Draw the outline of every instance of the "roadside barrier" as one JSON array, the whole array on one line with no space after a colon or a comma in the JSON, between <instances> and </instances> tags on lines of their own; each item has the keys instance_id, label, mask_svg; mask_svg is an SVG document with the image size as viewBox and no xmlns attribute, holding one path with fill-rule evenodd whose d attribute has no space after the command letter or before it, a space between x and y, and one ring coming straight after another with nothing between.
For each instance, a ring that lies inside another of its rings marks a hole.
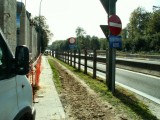
<instances>
[{"instance_id":1,"label":"roadside barrier","mask_svg":"<svg viewBox=\"0 0 160 120\"><path fill-rule=\"evenodd\" d=\"M59 59L72 66L73 63L74 65L74 69L77 65L79 71L81 68L79 67L84 67L84 71L85 75L87 73L87 69L89 68L93 70L93 78L96 78L97 71L100 72L105 73L103 74L109 73L106 70L106 68L99 67L97 64L97 63L101 63L106 65L107 64L108 66L108 58L105 56L106 57L100 56L97 55L100 53L95 50L91 52L92 51L86 51L86 49L83 53L79 51L76 53L75 51L71 51L71 50L69 51L57 51L52 53L55 53L55 57ZM137 71L142 73L151 75L160 77L160 63L158 62L149 61L141 60L130 59L120 58L116 58L116 67L128 70L135 71L135 72ZM88 64L87 60L88 61L91 62L92 60L93 64ZM74 52L74 54L71 53Z\"/></svg>"},{"instance_id":2,"label":"roadside barrier","mask_svg":"<svg viewBox=\"0 0 160 120\"><path fill-rule=\"evenodd\" d=\"M40 79L39 81L41 70L41 54L36 60L35 62L30 64L30 70L27 76L32 86L33 98L34 101L34 96L36 91L39 87L39 85Z\"/></svg>"}]
</instances>

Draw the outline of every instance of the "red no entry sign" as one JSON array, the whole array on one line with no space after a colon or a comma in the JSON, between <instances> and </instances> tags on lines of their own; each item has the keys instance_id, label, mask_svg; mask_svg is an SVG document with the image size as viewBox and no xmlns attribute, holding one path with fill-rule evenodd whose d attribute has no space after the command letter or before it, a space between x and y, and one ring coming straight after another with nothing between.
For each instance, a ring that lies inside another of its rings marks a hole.
<instances>
[{"instance_id":1,"label":"red no entry sign","mask_svg":"<svg viewBox=\"0 0 160 120\"><path fill-rule=\"evenodd\" d=\"M71 37L68 39L70 45L71 44L75 44L76 42L76 38L72 37Z\"/></svg>"},{"instance_id":2,"label":"red no entry sign","mask_svg":"<svg viewBox=\"0 0 160 120\"><path fill-rule=\"evenodd\" d=\"M116 15L111 15L108 20L108 23L109 29L112 35L116 35L120 34L120 33L122 29L122 24L120 18Z\"/></svg>"}]
</instances>

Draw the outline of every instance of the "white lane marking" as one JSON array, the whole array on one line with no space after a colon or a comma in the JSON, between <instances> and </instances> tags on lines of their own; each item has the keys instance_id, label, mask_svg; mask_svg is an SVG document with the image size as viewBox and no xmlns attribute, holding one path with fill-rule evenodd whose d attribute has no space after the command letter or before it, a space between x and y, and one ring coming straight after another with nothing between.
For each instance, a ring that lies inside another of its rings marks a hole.
<instances>
[{"instance_id":1,"label":"white lane marking","mask_svg":"<svg viewBox=\"0 0 160 120\"><path fill-rule=\"evenodd\" d=\"M159 104L160 104L160 99L159 99L147 94L137 90L129 87L118 82L116 82L116 84L121 86L136 93L144 97L148 98L148 99L153 101Z\"/></svg>"},{"instance_id":2,"label":"white lane marking","mask_svg":"<svg viewBox=\"0 0 160 120\"><path fill-rule=\"evenodd\" d=\"M109 26L115 27L122 28L122 24L115 23L113 22L109 22Z\"/></svg>"},{"instance_id":3,"label":"white lane marking","mask_svg":"<svg viewBox=\"0 0 160 120\"><path fill-rule=\"evenodd\" d=\"M145 76L154 78L160 80L160 77L156 77L156 76L149 75L142 73L140 73L132 71L119 68L115 68L121 70L125 72L125 71L128 72L140 75L144 75Z\"/></svg>"}]
</instances>

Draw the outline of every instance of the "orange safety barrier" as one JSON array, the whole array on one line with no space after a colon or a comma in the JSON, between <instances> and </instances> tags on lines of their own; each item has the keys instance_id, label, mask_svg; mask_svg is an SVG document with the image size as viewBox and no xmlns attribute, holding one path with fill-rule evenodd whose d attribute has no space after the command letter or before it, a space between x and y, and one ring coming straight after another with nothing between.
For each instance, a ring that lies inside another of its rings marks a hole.
<instances>
[{"instance_id":1,"label":"orange safety barrier","mask_svg":"<svg viewBox=\"0 0 160 120\"><path fill-rule=\"evenodd\" d=\"M36 74L35 78L36 86L39 87L39 79L41 71L41 55L37 62L36 67Z\"/></svg>"},{"instance_id":2,"label":"orange safety barrier","mask_svg":"<svg viewBox=\"0 0 160 120\"><path fill-rule=\"evenodd\" d=\"M30 70L27 76L32 86L33 95L33 99L34 101L35 90L39 88L39 84L40 80L38 79L40 79L41 67L41 55L40 55L35 62L30 64Z\"/></svg>"}]
</instances>

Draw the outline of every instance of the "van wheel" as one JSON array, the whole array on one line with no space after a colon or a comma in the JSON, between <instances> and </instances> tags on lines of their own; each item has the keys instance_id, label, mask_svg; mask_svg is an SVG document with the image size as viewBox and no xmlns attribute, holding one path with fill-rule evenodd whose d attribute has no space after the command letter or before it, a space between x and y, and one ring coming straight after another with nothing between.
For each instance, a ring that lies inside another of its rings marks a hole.
<instances>
[{"instance_id":1,"label":"van wheel","mask_svg":"<svg viewBox=\"0 0 160 120\"><path fill-rule=\"evenodd\" d=\"M32 115L29 113L27 113L23 115L19 120L34 120Z\"/></svg>"}]
</instances>

